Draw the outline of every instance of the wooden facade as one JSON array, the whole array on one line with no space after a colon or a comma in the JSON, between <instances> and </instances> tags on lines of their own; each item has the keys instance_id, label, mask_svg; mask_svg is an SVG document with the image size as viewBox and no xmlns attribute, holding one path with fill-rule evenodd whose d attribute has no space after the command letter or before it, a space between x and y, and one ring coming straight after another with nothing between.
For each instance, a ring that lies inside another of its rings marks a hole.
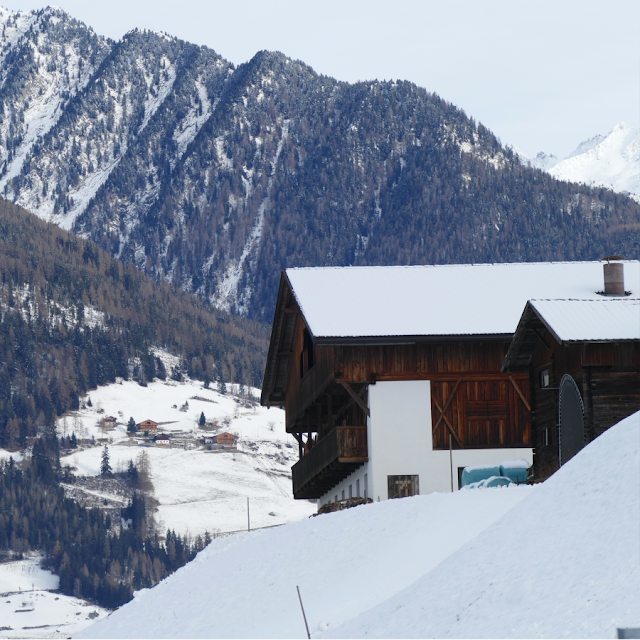
<instances>
[{"instance_id":1,"label":"wooden facade","mask_svg":"<svg viewBox=\"0 0 640 640\"><path fill-rule=\"evenodd\" d=\"M301 459L293 468L294 497L299 498L319 498L368 459L366 429L368 415L368 387L379 381L431 380L431 404L434 448L447 449L532 447L528 373L502 373L501 369L512 336L443 336L379 337L367 339L335 339L313 336L297 304L286 276L283 272L276 309L261 401L263 405L284 407L286 414L286 429L298 440ZM351 435L353 445L349 451L341 446L340 432Z\"/></svg>"},{"instance_id":2,"label":"wooden facade","mask_svg":"<svg viewBox=\"0 0 640 640\"><path fill-rule=\"evenodd\" d=\"M139 430L147 431L152 430L157 430L158 426L158 423L149 419L143 421L137 425Z\"/></svg>"},{"instance_id":3,"label":"wooden facade","mask_svg":"<svg viewBox=\"0 0 640 640\"><path fill-rule=\"evenodd\" d=\"M505 363L504 370L527 372L531 391L532 425L532 438L535 449L535 474L538 479L545 479L559 468L559 386L562 378L566 373L574 379L581 394L584 412L585 444L593 440L619 421L640 409L640 341L601 342L587 341L561 342L545 324L534 309L529 304L522 319Z\"/></svg>"},{"instance_id":4,"label":"wooden facade","mask_svg":"<svg viewBox=\"0 0 640 640\"><path fill-rule=\"evenodd\" d=\"M235 435L228 432L222 432L215 437L215 441L217 444L228 445L235 445Z\"/></svg>"}]
</instances>

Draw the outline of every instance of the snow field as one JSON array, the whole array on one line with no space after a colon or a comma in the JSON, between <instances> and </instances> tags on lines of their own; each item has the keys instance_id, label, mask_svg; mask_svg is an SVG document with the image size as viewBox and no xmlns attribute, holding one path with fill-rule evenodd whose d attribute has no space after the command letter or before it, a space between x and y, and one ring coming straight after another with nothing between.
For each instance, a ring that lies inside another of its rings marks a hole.
<instances>
[{"instance_id":1,"label":"snow field","mask_svg":"<svg viewBox=\"0 0 640 640\"><path fill-rule=\"evenodd\" d=\"M331 628L384 601L423 575L526 497L538 490L530 487L514 487L506 489L430 495L371 504L294 523L275 529L252 532L214 540L195 560L152 589L137 593L135 598L104 621L83 632L82 637L102 638L147 637L219 638L232 637L297 638L305 636L305 629L296 590L299 585L312 635Z\"/></svg>"},{"instance_id":2,"label":"snow field","mask_svg":"<svg viewBox=\"0 0 640 640\"><path fill-rule=\"evenodd\" d=\"M371 609L336 629L330 629L324 636L335 638L371 637L586 638L615 637L616 627L635 627L640 619L640 413L636 413L610 429L584 449L526 499L437 567L381 605Z\"/></svg>"},{"instance_id":3,"label":"snow field","mask_svg":"<svg viewBox=\"0 0 640 640\"><path fill-rule=\"evenodd\" d=\"M295 587L299 585L312 636L334 638L391 637L569 638L584 637L614 637L616 628L640 626L640 416L639 412L617 424L584 449L542 485L435 494L366 505L272 529L215 540L196 559L152 589L137 593L134 600L77 636L91 638L189 637L304 637L305 631Z\"/></svg>"},{"instance_id":4,"label":"snow field","mask_svg":"<svg viewBox=\"0 0 640 640\"><path fill-rule=\"evenodd\" d=\"M154 382L143 388L131 380L90 391L91 405L66 418L67 434L80 431L87 436L112 439L109 449L111 466L115 471L122 470L143 451L148 454L156 498L161 502L156 517L161 531L170 528L181 534L225 533L247 529L247 498L249 498L251 528L277 525L307 517L316 511L316 505L306 501L294 501L291 489L290 469L298 457L297 445L293 446L293 438L284 432L284 411L276 409L269 410L244 401L240 404L229 394L223 395L212 389L206 390L200 382ZM213 452L173 445L169 448L154 446L130 446L143 438L130 439L126 434L126 423L131 415L137 423L148 418L160 423L157 431L174 434L193 448L205 432L196 426L202 411L208 420L217 420L219 430L235 433L239 437L238 452ZM99 475L103 446L97 446L64 456L62 463L76 468L79 475ZM115 430L102 433L98 425L100 419L110 415L119 419ZM58 421L58 432L64 432L65 417ZM187 413L179 411L186 401L189 406ZM194 395L208 400L194 400ZM255 399L258 390L251 390Z\"/></svg>"},{"instance_id":5,"label":"snow field","mask_svg":"<svg viewBox=\"0 0 640 640\"><path fill-rule=\"evenodd\" d=\"M58 588L59 578L50 572L40 568L40 555L35 555L24 560L9 562L0 564L0 638L63 638L79 632L96 620L106 616L108 611L79 599L50 592Z\"/></svg>"}]
</instances>

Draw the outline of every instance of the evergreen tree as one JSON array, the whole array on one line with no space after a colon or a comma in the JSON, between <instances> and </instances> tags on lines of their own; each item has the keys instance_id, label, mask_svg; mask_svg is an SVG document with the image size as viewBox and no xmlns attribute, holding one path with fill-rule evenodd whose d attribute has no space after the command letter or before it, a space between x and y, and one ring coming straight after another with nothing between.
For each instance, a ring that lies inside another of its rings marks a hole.
<instances>
[{"instance_id":1,"label":"evergreen tree","mask_svg":"<svg viewBox=\"0 0 640 640\"><path fill-rule=\"evenodd\" d=\"M127 432L130 433L136 433L138 430L137 425L133 417L130 417L127 426Z\"/></svg>"},{"instance_id":2,"label":"evergreen tree","mask_svg":"<svg viewBox=\"0 0 640 640\"><path fill-rule=\"evenodd\" d=\"M205 425L206 421L204 412L201 412L201 415L199 419L199 426L202 427Z\"/></svg>"},{"instance_id":3,"label":"evergreen tree","mask_svg":"<svg viewBox=\"0 0 640 640\"><path fill-rule=\"evenodd\" d=\"M130 460L129 465L127 469L127 477L129 481L132 486L137 487L139 483L139 473L137 468L133 461L134 460Z\"/></svg>"},{"instance_id":4,"label":"evergreen tree","mask_svg":"<svg viewBox=\"0 0 640 640\"><path fill-rule=\"evenodd\" d=\"M101 477L107 477L112 475L112 469L110 463L110 459L107 445L105 445L102 455L101 466Z\"/></svg>"},{"instance_id":5,"label":"evergreen tree","mask_svg":"<svg viewBox=\"0 0 640 640\"><path fill-rule=\"evenodd\" d=\"M222 368L223 367L219 366L218 383L218 390L221 394L225 394L227 393L227 389L225 380Z\"/></svg>"}]
</instances>

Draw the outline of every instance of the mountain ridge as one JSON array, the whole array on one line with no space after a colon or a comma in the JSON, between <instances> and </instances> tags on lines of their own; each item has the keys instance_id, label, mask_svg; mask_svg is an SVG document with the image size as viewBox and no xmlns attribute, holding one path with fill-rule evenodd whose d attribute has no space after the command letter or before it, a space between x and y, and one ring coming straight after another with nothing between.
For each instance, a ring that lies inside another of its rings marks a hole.
<instances>
[{"instance_id":1,"label":"mountain ridge","mask_svg":"<svg viewBox=\"0 0 640 640\"><path fill-rule=\"evenodd\" d=\"M271 321L280 271L287 266L393 264L593 259L612 253L636 254L640 243L637 233L623 233L640 222L639 205L604 189L563 183L522 164L516 153L502 145L488 129L442 98L407 81L342 83L278 52L259 51L248 62L235 66L210 49L150 31L131 31L118 42L104 40L60 10L49 9L19 16L9 13L0 15L6 53L0 60L0 118L0 183L7 197L33 212L94 241L111 254L133 264L158 281L167 281L223 309L264 322ZM44 133L33 143L29 122L45 111L44 102L60 105ZM43 73L59 83L49 102L40 98ZM85 84L81 69L93 69ZM18 58L32 60L31 65L17 65Z\"/></svg>"},{"instance_id":2,"label":"mountain ridge","mask_svg":"<svg viewBox=\"0 0 640 640\"><path fill-rule=\"evenodd\" d=\"M640 203L640 131L633 128L624 122L620 122L606 135L599 134L580 143L576 149L563 159L542 153L529 161L532 166L544 170L557 179L572 182L607 188L630 197Z\"/></svg>"}]
</instances>

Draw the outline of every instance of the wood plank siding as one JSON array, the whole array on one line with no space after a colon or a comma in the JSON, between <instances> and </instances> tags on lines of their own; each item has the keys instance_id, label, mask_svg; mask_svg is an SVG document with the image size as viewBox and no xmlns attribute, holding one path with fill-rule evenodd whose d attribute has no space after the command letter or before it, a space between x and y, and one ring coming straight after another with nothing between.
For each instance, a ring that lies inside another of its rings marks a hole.
<instances>
[{"instance_id":1,"label":"wood plank siding","mask_svg":"<svg viewBox=\"0 0 640 640\"><path fill-rule=\"evenodd\" d=\"M459 378L455 381L433 381L431 386L432 404L433 443L434 449L449 449L449 435L451 435L453 448L516 447L531 447L531 421L530 412L515 388L516 384L526 399L529 395L529 381L527 375L520 375L512 381L508 379L495 380Z\"/></svg>"},{"instance_id":2,"label":"wood plank siding","mask_svg":"<svg viewBox=\"0 0 640 640\"><path fill-rule=\"evenodd\" d=\"M455 432L455 447L531 446L531 424L528 406L529 386L528 374L510 376L499 372L509 343L501 341L496 343L427 343L407 345L328 346L314 348L313 367L301 376L301 366L291 368L286 396L287 430L293 433L322 432L330 429L328 393L333 396L331 404L335 425L348 416L334 414L351 400L338 385L342 381L364 392L363 387L379 381L428 379L432 381L432 409L433 423L439 426L434 432L434 448L449 448L447 421L437 419L452 387L458 383L455 401L449 404L445 414ZM294 344L294 361L301 362L304 346L304 323L301 321ZM350 417L362 425L363 414L356 412Z\"/></svg>"},{"instance_id":3,"label":"wood plank siding","mask_svg":"<svg viewBox=\"0 0 640 640\"><path fill-rule=\"evenodd\" d=\"M296 439L299 445L300 460L292 469L295 498L319 498L367 460L368 391L371 385L384 381L427 380L431 382L431 412L435 449L448 449L450 434L455 448L531 447L530 385L528 373L502 374L501 370L512 336L416 336L412 337L384 336L361 339L315 337L299 307L287 276L283 274L276 308L261 404L285 407L286 428Z\"/></svg>"},{"instance_id":4,"label":"wood plank siding","mask_svg":"<svg viewBox=\"0 0 640 640\"><path fill-rule=\"evenodd\" d=\"M528 371L530 379L532 414L532 439L535 450L535 473L537 478L545 479L559 468L559 433L558 428L559 384L564 374L572 375L580 391L584 407L585 443L590 442L622 419L640 409L640 344L636 341L612 342L588 342L560 343L535 315L531 315L526 323L527 333L535 339L523 339L521 348L518 354L519 369Z\"/></svg>"}]
</instances>

